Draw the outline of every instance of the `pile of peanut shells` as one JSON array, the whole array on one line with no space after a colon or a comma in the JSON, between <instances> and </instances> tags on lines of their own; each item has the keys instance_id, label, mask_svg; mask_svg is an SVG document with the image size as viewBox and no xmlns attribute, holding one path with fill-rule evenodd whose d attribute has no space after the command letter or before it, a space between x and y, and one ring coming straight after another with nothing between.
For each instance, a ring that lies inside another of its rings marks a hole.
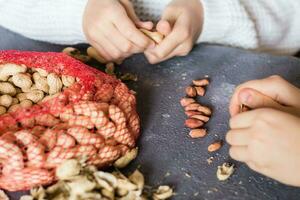
<instances>
[{"instance_id":1,"label":"pile of peanut shells","mask_svg":"<svg viewBox=\"0 0 300 200\"><path fill-rule=\"evenodd\" d=\"M4 114L8 112L13 112L20 108L28 108L35 104L48 100L56 95L62 91L66 88L71 86L76 81L74 77L64 75L60 76L54 73L49 73L43 69L37 68L28 68L23 65L8 64L0 65L0 115Z\"/></svg>"},{"instance_id":2,"label":"pile of peanut shells","mask_svg":"<svg viewBox=\"0 0 300 200\"><path fill-rule=\"evenodd\" d=\"M52 200L145 200L147 199L162 200L170 198L173 194L173 189L166 185L160 186L156 189L152 189L145 185L144 175L139 170L135 170L132 174L127 177L118 170L111 173L110 172L98 171L96 167L92 165L86 165L84 158L79 160L75 159L70 159L63 162L56 170L56 176L58 179L57 183L46 188L41 187L32 189L30 195L23 196L20 200L41 200L45 199Z\"/></svg>"},{"instance_id":3,"label":"pile of peanut shells","mask_svg":"<svg viewBox=\"0 0 300 200\"><path fill-rule=\"evenodd\" d=\"M205 94L205 87L209 85L209 80L206 78L202 79L192 81L192 85L187 87L186 86L185 92L187 97L184 97L180 102L181 106L184 107L185 113L187 115L188 119L186 119L185 124L186 127L191 129L190 133L189 131L189 136L192 138L201 138L207 135L207 130L203 128L204 124L209 121L212 111L209 107L204 106L197 102L196 101L196 97L198 96L203 97ZM216 141L209 145L208 148L208 152L212 152L216 151L221 148L222 144L222 141Z\"/></svg>"}]
</instances>

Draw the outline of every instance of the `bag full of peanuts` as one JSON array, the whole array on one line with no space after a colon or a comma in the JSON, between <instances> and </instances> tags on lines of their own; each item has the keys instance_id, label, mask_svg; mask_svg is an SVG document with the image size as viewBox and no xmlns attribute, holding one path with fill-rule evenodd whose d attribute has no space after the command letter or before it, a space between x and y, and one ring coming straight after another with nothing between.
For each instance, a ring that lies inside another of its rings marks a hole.
<instances>
[{"instance_id":1,"label":"bag full of peanuts","mask_svg":"<svg viewBox=\"0 0 300 200\"><path fill-rule=\"evenodd\" d=\"M62 53L25 52L10 50L8 51L0 51L0 188L11 191L26 190L41 185L47 185L57 180L54 172L57 166L67 159L84 157L89 164L95 165L100 168L106 167L112 164L135 146L135 142L139 134L139 118L136 111L136 99L130 90L120 81L112 77L86 65Z\"/></svg>"}]
</instances>

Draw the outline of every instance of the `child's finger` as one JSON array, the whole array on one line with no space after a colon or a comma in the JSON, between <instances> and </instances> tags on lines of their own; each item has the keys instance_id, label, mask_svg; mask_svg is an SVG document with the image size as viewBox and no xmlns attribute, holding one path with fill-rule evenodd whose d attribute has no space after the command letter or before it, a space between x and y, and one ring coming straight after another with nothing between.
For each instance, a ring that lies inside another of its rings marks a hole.
<instances>
[{"instance_id":1,"label":"child's finger","mask_svg":"<svg viewBox=\"0 0 300 200\"><path fill-rule=\"evenodd\" d=\"M117 47L123 54L130 53L137 53L141 52L141 49L140 49L132 43L132 42L122 35L122 33L112 24L109 25L112 27L105 29L107 30L103 30L105 35L107 38L111 38L111 40L110 40L116 48Z\"/></svg>"},{"instance_id":2,"label":"child's finger","mask_svg":"<svg viewBox=\"0 0 300 200\"><path fill-rule=\"evenodd\" d=\"M137 29L134 23L129 19L127 15L124 15L121 21L118 17L118 19L115 19L114 23L115 25L118 29L126 38L132 42L137 46L142 49L145 49L154 42L150 40L147 36Z\"/></svg>"},{"instance_id":3,"label":"child's finger","mask_svg":"<svg viewBox=\"0 0 300 200\"><path fill-rule=\"evenodd\" d=\"M229 131L228 132L226 135L226 140L230 145L237 146L247 146L251 138L251 131L250 133L249 129L233 129Z\"/></svg>"},{"instance_id":4,"label":"child's finger","mask_svg":"<svg viewBox=\"0 0 300 200\"><path fill-rule=\"evenodd\" d=\"M245 105L252 109L261 108L275 108L275 109L284 111L284 107L277 102L275 101L271 98L263 94L256 90L249 88L243 88L245 89L241 89L238 95L239 101L240 103Z\"/></svg>"},{"instance_id":5,"label":"child's finger","mask_svg":"<svg viewBox=\"0 0 300 200\"><path fill-rule=\"evenodd\" d=\"M159 21L156 26L156 30L163 35L166 36L170 34L172 30L171 24L166 20L163 19Z\"/></svg>"},{"instance_id":6,"label":"child's finger","mask_svg":"<svg viewBox=\"0 0 300 200\"><path fill-rule=\"evenodd\" d=\"M108 38L104 35L103 35L100 37L95 39L95 41L96 39L98 44L102 44L101 45L110 56L113 59L111 60L115 60L122 57L123 53L108 39L110 38Z\"/></svg>"},{"instance_id":7,"label":"child's finger","mask_svg":"<svg viewBox=\"0 0 300 200\"><path fill-rule=\"evenodd\" d=\"M92 44L92 45L97 51L100 56L101 54L101 58L102 57L107 61L111 61L112 59L112 58L101 45L95 42L95 43Z\"/></svg>"},{"instance_id":8,"label":"child's finger","mask_svg":"<svg viewBox=\"0 0 300 200\"><path fill-rule=\"evenodd\" d=\"M176 56L184 56L188 54L192 48L192 44L191 46L188 41L187 41L182 44L181 44L173 50L170 54L163 58L159 58L154 55L148 51L145 52L145 54L149 62L152 64L158 63L169 59Z\"/></svg>"},{"instance_id":9,"label":"child's finger","mask_svg":"<svg viewBox=\"0 0 300 200\"><path fill-rule=\"evenodd\" d=\"M234 159L238 161L245 162L249 161L250 158L249 157L247 147L243 146L234 146L230 147L229 151L229 155Z\"/></svg>"},{"instance_id":10,"label":"child's finger","mask_svg":"<svg viewBox=\"0 0 300 200\"><path fill-rule=\"evenodd\" d=\"M259 111L261 110L252 110L247 112L241 113L232 117L229 122L229 125L231 129L242 129L251 127L251 126L257 117Z\"/></svg>"},{"instance_id":11,"label":"child's finger","mask_svg":"<svg viewBox=\"0 0 300 200\"><path fill-rule=\"evenodd\" d=\"M295 106L299 107L300 105L299 98L300 100L300 90L285 80L278 76L272 76L265 79L257 80L250 81L245 83L238 86L233 95L230 104L229 109L231 116L233 116L239 113L239 105L242 103L239 101L239 97L238 95L240 91L241 90L245 88L252 88L269 97L280 104L282 104L290 106Z\"/></svg>"},{"instance_id":12,"label":"child's finger","mask_svg":"<svg viewBox=\"0 0 300 200\"><path fill-rule=\"evenodd\" d=\"M174 49L181 44L189 37L187 29L188 29L186 22L184 19L178 19L178 20L175 24L173 29L171 33L164 38L163 40L156 48L148 50L152 53L160 60L163 59L169 55Z\"/></svg>"}]
</instances>

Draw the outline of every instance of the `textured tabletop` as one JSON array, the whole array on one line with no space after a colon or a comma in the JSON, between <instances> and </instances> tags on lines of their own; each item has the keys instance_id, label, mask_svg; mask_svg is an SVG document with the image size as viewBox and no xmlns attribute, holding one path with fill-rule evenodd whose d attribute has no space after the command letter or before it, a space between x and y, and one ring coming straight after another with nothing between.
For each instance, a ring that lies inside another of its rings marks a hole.
<instances>
[{"instance_id":1,"label":"textured tabletop","mask_svg":"<svg viewBox=\"0 0 300 200\"><path fill-rule=\"evenodd\" d=\"M147 181L151 186L165 183L173 185L177 194L173 199L177 200L186 199L194 200L199 199L239 199L263 200L276 199L300 199L300 189L286 186L256 173L252 171L244 164L236 163L237 169L231 178L224 182L219 182L216 177L216 167L226 161L231 161L228 155L228 144L224 146L218 153L209 154L206 147L216 139L224 139L228 126L228 103L235 86L247 80L261 78L274 74L281 75L296 85L300 86L300 60L292 57L278 57L265 54L258 54L233 48L208 45L200 45L195 48L189 56L182 58L176 58L157 65L149 65L142 55L134 56L122 64L122 71L131 72L138 74L138 82L128 85L137 92L138 108L142 123L142 134L139 141L140 152L138 158L128 167L127 172L141 165L141 170L146 176ZM183 126L185 115L178 101L184 96L184 89L194 79L203 77L209 75L211 82L204 98L198 99L201 103L211 106L214 111L213 116L206 126L210 133L205 138L199 139L192 139L187 136L188 130ZM64 47L29 40L0 28L0 49L13 49L43 51L59 51ZM213 163L208 165L206 159L211 156L215 157ZM17 199L18 194L9 194L13 199Z\"/></svg>"}]
</instances>

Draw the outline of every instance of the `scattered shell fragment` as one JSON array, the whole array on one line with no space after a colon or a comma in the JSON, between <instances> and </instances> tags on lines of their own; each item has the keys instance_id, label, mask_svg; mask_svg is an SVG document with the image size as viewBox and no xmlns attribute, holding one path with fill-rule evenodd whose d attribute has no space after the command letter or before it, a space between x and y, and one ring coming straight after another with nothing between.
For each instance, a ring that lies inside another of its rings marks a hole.
<instances>
[{"instance_id":1,"label":"scattered shell fragment","mask_svg":"<svg viewBox=\"0 0 300 200\"><path fill-rule=\"evenodd\" d=\"M173 189L168 186L159 186L155 193L153 195L153 199L156 200L162 200L170 198L172 195L173 197Z\"/></svg>"},{"instance_id":2,"label":"scattered shell fragment","mask_svg":"<svg viewBox=\"0 0 300 200\"><path fill-rule=\"evenodd\" d=\"M123 81L138 81L138 78L136 74L128 73L124 73L126 74L121 75L120 79Z\"/></svg>"},{"instance_id":3,"label":"scattered shell fragment","mask_svg":"<svg viewBox=\"0 0 300 200\"><path fill-rule=\"evenodd\" d=\"M232 174L234 171L234 164L224 163L223 162L222 166L218 166L217 173L216 173L218 180L223 181L227 180Z\"/></svg>"},{"instance_id":4,"label":"scattered shell fragment","mask_svg":"<svg viewBox=\"0 0 300 200\"><path fill-rule=\"evenodd\" d=\"M56 171L56 175L59 179L64 180L66 180L70 178L79 174L80 172L81 167L79 161L75 159L71 159L64 162L58 167L57 167Z\"/></svg>"},{"instance_id":5,"label":"scattered shell fragment","mask_svg":"<svg viewBox=\"0 0 300 200\"><path fill-rule=\"evenodd\" d=\"M31 195L26 195L21 198L21 200L44 200L48 199L55 200L118 200L144 200L151 199L162 200L170 198L173 194L173 189L168 186L160 186L157 190L153 190L150 186L145 187L145 182L143 174L137 169L130 175L128 177L124 175L119 171L109 172L97 171L96 167L87 164L85 158L78 160L73 159L64 161L56 170L56 177L58 178L58 182L45 189L42 187L31 189Z\"/></svg>"},{"instance_id":6,"label":"scattered shell fragment","mask_svg":"<svg viewBox=\"0 0 300 200\"><path fill-rule=\"evenodd\" d=\"M114 166L117 168L123 168L127 166L131 161L135 159L138 153L138 148L134 148L129 151L123 156L117 160L115 161Z\"/></svg>"}]
</instances>

